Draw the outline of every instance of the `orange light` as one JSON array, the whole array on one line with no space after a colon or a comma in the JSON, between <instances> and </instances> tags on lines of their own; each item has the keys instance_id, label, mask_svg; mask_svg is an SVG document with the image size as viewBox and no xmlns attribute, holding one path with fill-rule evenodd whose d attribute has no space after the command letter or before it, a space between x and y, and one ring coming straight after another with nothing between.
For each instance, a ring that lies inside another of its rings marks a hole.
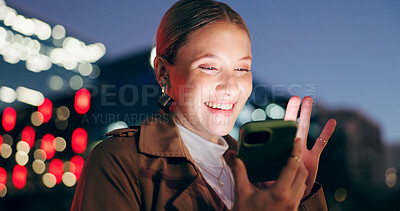
<instances>
[{"instance_id":1,"label":"orange light","mask_svg":"<svg viewBox=\"0 0 400 211\"><path fill-rule=\"evenodd\" d=\"M91 99L90 92L86 89L80 89L80 90L76 92L75 96L74 107L77 113L79 114L83 114L87 113L90 107L90 97Z\"/></svg>"},{"instance_id":2,"label":"orange light","mask_svg":"<svg viewBox=\"0 0 400 211\"><path fill-rule=\"evenodd\" d=\"M84 163L84 160L81 156L77 155L76 155L72 157L70 161L71 162L71 168L70 168L72 173L74 173L78 181L81 174ZM73 168L72 166L73 164L74 166Z\"/></svg>"},{"instance_id":3,"label":"orange light","mask_svg":"<svg viewBox=\"0 0 400 211\"><path fill-rule=\"evenodd\" d=\"M55 149L53 143L53 142L55 138L54 136L50 134L47 134L43 136L41 144L41 148L46 154L46 159L51 159L55 154Z\"/></svg>"},{"instance_id":4,"label":"orange light","mask_svg":"<svg viewBox=\"0 0 400 211\"><path fill-rule=\"evenodd\" d=\"M13 170L12 181L14 185L17 189L21 189L25 186L27 177L27 170L25 166L15 165L15 166Z\"/></svg>"},{"instance_id":5,"label":"orange light","mask_svg":"<svg viewBox=\"0 0 400 211\"><path fill-rule=\"evenodd\" d=\"M30 148L32 148L34 144L35 140L35 131L33 127L29 126L25 126L22 132L21 139L23 141L29 144Z\"/></svg>"},{"instance_id":6,"label":"orange light","mask_svg":"<svg viewBox=\"0 0 400 211\"><path fill-rule=\"evenodd\" d=\"M10 131L14 128L16 121L16 112L13 108L9 107L6 107L3 113L2 124L5 131Z\"/></svg>"},{"instance_id":7,"label":"orange light","mask_svg":"<svg viewBox=\"0 0 400 211\"><path fill-rule=\"evenodd\" d=\"M58 184L62 181L63 169L63 162L59 159L53 159L50 163L49 169L49 173L53 174L56 178L56 184Z\"/></svg>"},{"instance_id":8,"label":"orange light","mask_svg":"<svg viewBox=\"0 0 400 211\"><path fill-rule=\"evenodd\" d=\"M84 152L86 150L87 144L87 137L88 137L87 133L84 129L80 128L76 128L78 129L75 129L72 135L72 139L71 144L73 152L77 153L75 154L80 154Z\"/></svg>"},{"instance_id":9,"label":"orange light","mask_svg":"<svg viewBox=\"0 0 400 211\"><path fill-rule=\"evenodd\" d=\"M51 118L52 114L52 111L53 105L50 99L46 98L45 98L43 102L39 107L38 105L38 112L42 113L42 114L44 118L43 123L44 123L48 122Z\"/></svg>"}]
</instances>

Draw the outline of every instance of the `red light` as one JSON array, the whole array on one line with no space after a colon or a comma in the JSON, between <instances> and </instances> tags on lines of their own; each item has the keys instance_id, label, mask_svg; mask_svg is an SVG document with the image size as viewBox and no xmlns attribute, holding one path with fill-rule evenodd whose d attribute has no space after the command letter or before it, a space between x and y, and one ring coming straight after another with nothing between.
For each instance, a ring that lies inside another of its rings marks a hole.
<instances>
[{"instance_id":1,"label":"red light","mask_svg":"<svg viewBox=\"0 0 400 211\"><path fill-rule=\"evenodd\" d=\"M49 169L49 173L53 174L56 178L56 184L58 184L62 181L63 169L63 162L59 159L54 159L50 162Z\"/></svg>"},{"instance_id":2,"label":"red light","mask_svg":"<svg viewBox=\"0 0 400 211\"><path fill-rule=\"evenodd\" d=\"M5 169L0 167L0 184L6 185L7 177L7 173Z\"/></svg>"},{"instance_id":3,"label":"red light","mask_svg":"<svg viewBox=\"0 0 400 211\"><path fill-rule=\"evenodd\" d=\"M25 186L27 177L27 170L25 166L16 165L14 168L12 177L12 181L14 185L17 189L21 189Z\"/></svg>"},{"instance_id":4,"label":"red light","mask_svg":"<svg viewBox=\"0 0 400 211\"><path fill-rule=\"evenodd\" d=\"M74 107L77 113L79 114L83 114L87 113L90 107L90 92L86 89L80 89L80 90L76 92L75 97Z\"/></svg>"},{"instance_id":5,"label":"red light","mask_svg":"<svg viewBox=\"0 0 400 211\"><path fill-rule=\"evenodd\" d=\"M78 181L84 164L84 159L80 156L78 155L76 155L72 157L70 161L74 166L75 168L72 167L70 168L72 173L74 173Z\"/></svg>"},{"instance_id":6,"label":"red light","mask_svg":"<svg viewBox=\"0 0 400 211\"><path fill-rule=\"evenodd\" d=\"M7 173L5 169L0 167L0 192L3 191L3 190L6 185L7 177Z\"/></svg>"},{"instance_id":7,"label":"red light","mask_svg":"<svg viewBox=\"0 0 400 211\"><path fill-rule=\"evenodd\" d=\"M78 129L75 129L72 135L72 144L71 142L72 149L76 154L80 154L84 152L86 150L87 144L87 133L84 129L80 128L76 128Z\"/></svg>"},{"instance_id":8,"label":"red light","mask_svg":"<svg viewBox=\"0 0 400 211\"><path fill-rule=\"evenodd\" d=\"M9 107L6 107L3 113L2 124L5 131L10 131L14 128L16 121L16 112L13 108Z\"/></svg>"},{"instance_id":9,"label":"red light","mask_svg":"<svg viewBox=\"0 0 400 211\"><path fill-rule=\"evenodd\" d=\"M35 140L35 131L33 127L29 126L25 126L22 132L21 139L23 141L24 141L29 144L30 148L32 148L34 144Z\"/></svg>"},{"instance_id":10,"label":"red light","mask_svg":"<svg viewBox=\"0 0 400 211\"><path fill-rule=\"evenodd\" d=\"M47 98L45 98L42 104L38 107L38 111L42 114L44 118L43 123L44 123L48 122L51 118L52 114L52 109L53 105L51 101Z\"/></svg>"},{"instance_id":11,"label":"red light","mask_svg":"<svg viewBox=\"0 0 400 211\"><path fill-rule=\"evenodd\" d=\"M47 134L43 136L41 144L41 148L46 154L46 159L50 160L54 155L55 153L55 149L53 143L53 142L55 138L54 136L50 134Z\"/></svg>"}]
</instances>

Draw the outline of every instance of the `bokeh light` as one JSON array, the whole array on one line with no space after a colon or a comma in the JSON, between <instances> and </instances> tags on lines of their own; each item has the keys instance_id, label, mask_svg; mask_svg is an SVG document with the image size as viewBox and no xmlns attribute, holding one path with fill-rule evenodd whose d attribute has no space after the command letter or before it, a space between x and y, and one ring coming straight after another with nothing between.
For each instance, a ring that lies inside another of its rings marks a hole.
<instances>
[{"instance_id":1,"label":"bokeh light","mask_svg":"<svg viewBox=\"0 0 400 211\"><path fill-rule=\"evenodd\" d=\"M43 136L41 143L41 149L45 152L46 156L47 157L45 158L50 160L55 154L55 149L53 145L53 142L55 138L54 136L50 134L47 134Z\"/></svg>"},{"instance_id":2,"label":"bokeh light","mask_svg":"<svg viewBox=\"0 0 400 211\"><path fill-rule=\"evenodd\" d=\"M13 108L9 107L8 107L4 109L3 114L2 121L2 125L5 131L11 131L14 127L16 123L16 119L17 115L15 110Z\"/></svg>"},{"instance_id":3,"label":"bokeh light","mask_svg":"<svg viewBox=\"0 0 400 211\"><path fill-rule=\"evenodd\" d=\"M84 152L86 150L87 146L87 131L81 128L78 128L73 131L71 144L73 152L77 153L75 154L80 154Z\"/></svg>"},{"instance_id":4,"label":"bokeh light","mask_svg":"<svg viewBox=\"0 0 400 211\"><path fill-rule=\"evenodd\" d=\"M27 177L27 170L25 166L15 165L13 170L12 181L14 185L17 189L21 189L25 186Z\"/></svg>"},{"instance_id":5,"label":"bokeh light","mask_svg":"<svg viewBox=\"0 0 400 211\"><path fill-rule=\"evenodd\" d=\"M83 114L87 113L90 107L90 92L86 89L80 89L80 90L76 92L75 96L74 107L77 113L79 114Z\"/></svg>"}]
</instances>

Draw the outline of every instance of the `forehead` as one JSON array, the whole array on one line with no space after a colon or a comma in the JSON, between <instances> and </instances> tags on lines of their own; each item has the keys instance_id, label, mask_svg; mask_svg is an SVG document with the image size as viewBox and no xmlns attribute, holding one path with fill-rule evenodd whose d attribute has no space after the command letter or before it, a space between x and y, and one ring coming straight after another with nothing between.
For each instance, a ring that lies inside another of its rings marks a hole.
<instances>
[{"instance_id":1,"label":"forehead","mask_svg":"<svg viewBox=\"0 0 400 211\"><path fill-rule=\"evenodd\" d=\"M232 57L238 57L242 58L247 56L251 57L251 43L248 34L245 30L238 26L234 24L223 22L219 23L215 23L209 24L193 32L189 35L187 40L183 46L178 50L178 60L185 59L185 58L189 59L195 57L197 57L201 54L208 54L212 55L227 54Z\"/></svg>"}]
</instances>

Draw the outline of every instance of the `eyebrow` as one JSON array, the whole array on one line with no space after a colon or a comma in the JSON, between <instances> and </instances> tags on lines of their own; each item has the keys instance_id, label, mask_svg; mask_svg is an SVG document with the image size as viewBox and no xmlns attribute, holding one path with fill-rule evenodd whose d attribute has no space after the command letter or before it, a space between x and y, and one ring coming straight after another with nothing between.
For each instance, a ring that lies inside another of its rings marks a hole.
<instances>
[{"instance_id":1,"label":"eyebrow","mask_svg":"<svg viewBox=\"0 0 400 211\"><path fill-rule=\"evenodd\" d=\"M204 55L203 55L192 60L191 63L195 62L199 60L207 58L216 59L220 59L220 57L212 54L206 54ZM245 60L252 60L252 56L245 56L241 58L240 61Z\"/></svg>"}]
</instances>

